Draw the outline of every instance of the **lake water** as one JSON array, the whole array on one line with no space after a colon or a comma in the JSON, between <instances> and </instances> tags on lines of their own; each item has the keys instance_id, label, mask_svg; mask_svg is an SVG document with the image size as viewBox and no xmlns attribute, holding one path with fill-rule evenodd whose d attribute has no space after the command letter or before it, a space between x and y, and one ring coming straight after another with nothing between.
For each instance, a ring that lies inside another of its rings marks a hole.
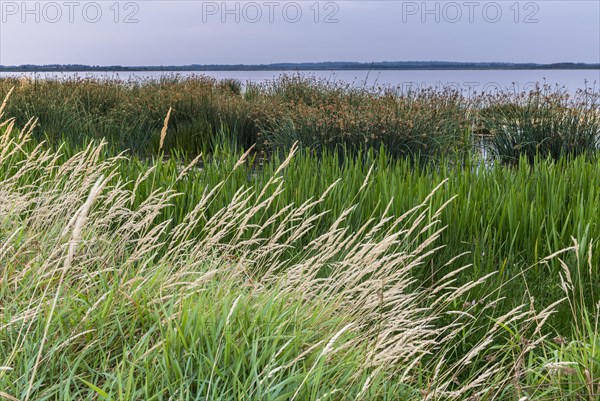
<instances>
[{"instance_id":1,"label":"lake water","mask_svg":"<svg viewBox=\"0 0 600 401\"><path fill-rule=\"evenodd\" d=\"M414 89L450 87L459 90L467 95L474 93L504 91L527 91L534 88L537 83L560 87L571 93L579 89L590 88L596 92L600 92L600 70L446 70L442 71L436 70L376 70L370 71L362 70L358 71L230 71L180 72L175 74L186 76L191 75L206 75L220 79L229 78L237 79L244 83L250 82L257 83L273 80L283 74L293 75L299 74L337 82L349 83L355 86L391 86L401 91ZM64 78L73 76L86 77L92 76L100 79L111 78L118 78L123 80L156 78L166 74L174 74L155 71L144 72L92 73L87 72L51 73L0 73L0 77L5 76L25 76L42 78L53 77Z\"/></svg>"}]
</instances>

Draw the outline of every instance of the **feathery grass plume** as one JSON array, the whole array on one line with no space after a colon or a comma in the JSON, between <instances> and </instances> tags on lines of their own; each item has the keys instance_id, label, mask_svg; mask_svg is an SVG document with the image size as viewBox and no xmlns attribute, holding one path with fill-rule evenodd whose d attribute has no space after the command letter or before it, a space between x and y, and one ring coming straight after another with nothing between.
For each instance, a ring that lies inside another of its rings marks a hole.
<instances>
[{"instance_id":1,"label":"feathery grass plume","mask_svg":"<svg viewBox=\"0 0 600 401\"><path fill-rule=\"evenodd\" d=\"M168 128L169 121L172 109L172 107L169 107L169 109L164 120L162 129L161 130L160 135L159 150L162 150L166 136Z\"/></svg>"},{"instance_id":2,"label":"feathery grass plume","mask_svg":"<svg viewBox=\"0 0 600 401\"><path fill-rule=\"evenodd\" d=\"M2 391L0 391L0 397L2 397L10 401L19 401L18 399L14 397L9 394Z\"/></svg>"},{"instance_id":3,"label":"feathery grass plume","mask_svg":"<svg viewBox=\"0 0 600 401\"><path fill-rule=\"evenodd\" d=\"M104 177L100 177L91 190L88 198L76 215L74 227L68 249L68 254L65 260L64 265L61 271L57 289L54 296L40 343L38 352L33 367L33 369L25 397L25 401L29 399L37 371L39 367L42 354L47 339L50 326L59 298L61 294L61 289L67 273L70 268L74 258L76 249L79 245L81 238L83 226L84 226L89 212L95 199L102 189Z\"/></svg>"},{"instance_id":4,"label":"feathery grass plume","mask_svg":"<svg viewBox=\"0 0 600 401\"><path fill-rule=\"evenodd\" d=\"M0 119L3 118L4 114L4 110L11 95L14 89L14 86L8 90L8 91L1 105L0 106Z\"/></svg>"},{"instance_id":5,"label":"feathery grass plume","mask_svg":"<svg viewBox=\"0 0 600 401\"><path fill-rule=\"evenodd\" d=\"M246 151L235 164L232 169L232 170L236 170L237 168L245 163L248 157L254 148L256 146L253 144L250 148L246 150Z\"/></svg>"},{"instance_id":6,"label":"feathery grass plume","mask_svg":"<svg viewBox=\"0 0 600 401\"><path fill-rule=\"evenodd\" d=\"M195 157L185 168L183 168L177 177L175 181L178 181L182 179L187 173L189 171L194 168L202 157L202 153L201 153Z\"/></svg>"}]
</instances>

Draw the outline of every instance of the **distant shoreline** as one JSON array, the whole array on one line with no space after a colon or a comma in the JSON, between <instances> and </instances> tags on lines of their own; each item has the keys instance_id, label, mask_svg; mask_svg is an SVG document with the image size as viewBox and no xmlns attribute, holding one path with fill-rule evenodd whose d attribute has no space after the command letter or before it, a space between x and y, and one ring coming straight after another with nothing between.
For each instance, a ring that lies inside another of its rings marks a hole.
<instances>
[{"instance_id":1,"label":"distant shoreline","mask_svg":"<svg viewBox=\"0 0 600 401\"><path fill-rule=\"evenodd\" d=\"M600 70L600 64L574 63L557 63L547 64L525 63L475 63L441 62L389 62L367 63L343 62L325 62L321 63L285 63L254 65L199 65L195 64L180 66L110 66L68 65L36 65L0 66L0 72L39 72L43 73L62 72L192 72L227 71L280 71L291 72L314 71L367 71L371 70L410 71L479 70Z\"/></svg>"}]
</instances>

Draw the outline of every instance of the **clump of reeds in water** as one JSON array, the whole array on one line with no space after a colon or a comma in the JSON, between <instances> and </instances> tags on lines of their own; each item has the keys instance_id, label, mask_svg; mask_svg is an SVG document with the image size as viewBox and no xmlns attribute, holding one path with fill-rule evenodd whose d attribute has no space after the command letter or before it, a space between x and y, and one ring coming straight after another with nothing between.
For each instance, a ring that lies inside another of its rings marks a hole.
<instances>
[{"instance_id":1,"label":"clump of reeds in water","mask_svg":"<svg viewBox=\"0 0 600 401\"><path fill-rule=\"evenodd\" d=\"M520 157L526 157L532 164L536 157L558 160L563 157L571 157L587 154L592 155L597 152L600 141L600 92L592 88L580 89L573 95L560 88L554 88L548 85L537 86L533 91L512 94L507 92L490 95L480 100L483 108L480 112L480 127L485 134L484 141L488 151L503 162L512 164L517 163Z\"/></svg>"},{"instance_id":2,"label":"clump of reeds in water","mask_svg":"<svg viewBox=\"0 0 600 401\"><path fill-rule=\"evenodd\" d=\"M429 161L464 153L469 145L465 133L468 125L466 100L458 93L448 89L441 92L430 89L400 95L390 89L355 87L344 84L335 85L299 79L278 81L272 91L290 105L286 110L271 117L262 125L261 137L274 149L286 149L296 141L304 148L316 153L336 151L358 153L370 149L377 151L383 149L393 158L405 158L415 161Z\"/></svg>"}]
</instances>

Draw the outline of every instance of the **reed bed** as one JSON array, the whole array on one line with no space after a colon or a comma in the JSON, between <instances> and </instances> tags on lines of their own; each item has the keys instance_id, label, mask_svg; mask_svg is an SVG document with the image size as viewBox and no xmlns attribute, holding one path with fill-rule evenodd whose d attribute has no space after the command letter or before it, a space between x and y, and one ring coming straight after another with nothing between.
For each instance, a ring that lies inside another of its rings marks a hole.
<instances>
[{"instance_id":1,"label":"reed bed","mask_svg":"<svg viewBox=\"0 0 600 401\"><path fill-rule=\"evenodd\" d=\"M210 150L223 128L241 146L249 146L256 141L257 131L254 113L260 108L259 104L250 105L244 102L233 84L228 85L204 76L185 78L165 76L155 80L133 80L126 82L118 80L98 80L82 77L67 79L0 79L0 93L4 96L11 87L15 87L7 112L22 125L32 117L38 118L37 139L44 139L56 144L64 140L84 148L90 140L106 139L109 149L116 154L126 149L140 156L154 155L159 143L162 123L169 108L173 110L171 118L171 134L165 144L165 149L178 148L192 154Z\"/></svg>"},{"instance_id":2,"label":"reed bed","mask_svg":"<svg viewBox=\"0 0 600 401\"><path fill-rule=\"evenodd\" d=\"M201 75L191 76L170 75L154 79L123 81L113 79L99 80L86 77L34 79L0 78L0 97L16 87L7 110L22 127L31 117L39 118L39 127L33 135L56 144L67 142L84 148L91 140L106 140L113 155L126 150L142 158L156 155L164 116L170 109L170 131L163 148L167 154L177 151L192 156L211 153L224 142L241 149L247 149L254 145L259 152L285 154L294 142L318 155L324 151L357 154L369 149L384 149L391 157L409 159L418 164L433 163L451 158L460 164L467 155L480 154L483 147L502 162L515 164L524 155L532 162L536 156L558 159L566 155L594 154L598 149L600 134L600 93L592 87L571 96L556 88L542 87L521 94L507 93L469 98L449 89L402 92L392 87L369 87L286 74L271 82L244 85L234 80L218 80Z\"/></svg>"},{"instance_id":3,"label":"reed bed","mask_svg":"<svg viewBox=\"0 0 600 401\"><path fill-rule=\"evenodd\" d=\"M450 184L444 180L397 214L390 209L352 226L352 213L363 206L377 171L364 178L353 199L338 210L322 211L337 195L335 182L318 196L295 204L284 197L297 156L295 147L261 185L240 185L223 206L215 206L231 179L248 163L249 152L233 163L228 176L195 192L199 196L178 222L163 217L179 209L177 182L187 181L195 169L184 169L168 184L152 171L124 173L124 166L133 165L127 156L103 157L101 146L91 146L70 156L30 140L31 123L19 132L11 119L2 125L0 163L0 263L2 270L0 293L0 397L11 400L83 399L338 400L593 399L598 392L597 307L586 294L580 264L568 265L568 254L592 273L594 257L583 258L578 243L541 261L543 265L555 261L563 268L558 275L564 298L542 307L528 290L526 302L507 311L500 307L504 286L471 303L473 291L485 285L493 273L460 283L471 267L467 264L440 277L431 276L431 285L423 286L418 278L431 256L440 253L445 229L442 216L455 200L447 199L440 205L434 201ZM552 343L548 320L561 303L568 304L575 333Z\"/></svg>"}]
</instances>

